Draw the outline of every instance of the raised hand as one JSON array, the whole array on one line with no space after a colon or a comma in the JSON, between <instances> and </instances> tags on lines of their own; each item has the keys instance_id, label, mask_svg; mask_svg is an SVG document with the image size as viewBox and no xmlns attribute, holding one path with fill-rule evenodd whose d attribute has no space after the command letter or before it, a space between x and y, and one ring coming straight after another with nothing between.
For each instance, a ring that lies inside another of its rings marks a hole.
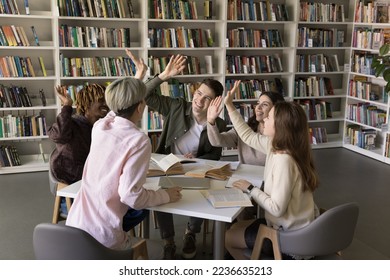
<instances>
[{"instance_id":1,"label":"raised hand","mask_svg":"<svg viewBox=\"0 0 390 280\"><path fill-rule=\"evenodd\" d=\"M147 66L144 62L143 58L138 58L132 54L132 52L128 49L126 49L126 53L131 60L132 60L135 65L136 71L136 73L134 77L141 80L143 79L146 73L148 67Z\"/></svg>"},{"instance_id":2,"label":"raised hand","mask_svg":"<svg viewBox=\"0 0 390 280\"><path fill-rule=\"evenodd\" d=\"M222 101L222 96L218 96L210 102L207 113L207 121L214 126L216 118L219 116L223 108L221 105Z\"/></svg>"},{"instance_id":3,"label":"raised hand","mask_svg":"<svg viewBox=\"0 0 390 280\"><path fill-rule=\"evenodd\" d=\"M237 92L238 92L240 83L241 83L241 80L236 80L234 84L232 89L228 91L224 99L224 103L229 112L234 111L235 109L233 102L234 97Z\"/></svg>"},{"instance_id":4,"label":"raised hand","mask_svg":"<svg viewBox=\"0 0 390 280\"><path fill-rule=\"evenodd\" d=\"M174 76L179 74L184 70L186 62L186 57L182 55L174 55L170 58L169 62L162 73L160 73L158 77L162 80L165 81L173 77Z\"/></svg>"},{"instance_id":5,"label":"raised hand","mask_svg":"<svg viewBox=\"0 0 390 280\"><path fill-rule=\"evenodd\" d=\"M55 88L57 95L58 96L60 100L62 105L64 106L66 105L71 106L73 105L73 101L69 95L67 93L66 87L58 85Z\"/></svg>"}]
</instances>

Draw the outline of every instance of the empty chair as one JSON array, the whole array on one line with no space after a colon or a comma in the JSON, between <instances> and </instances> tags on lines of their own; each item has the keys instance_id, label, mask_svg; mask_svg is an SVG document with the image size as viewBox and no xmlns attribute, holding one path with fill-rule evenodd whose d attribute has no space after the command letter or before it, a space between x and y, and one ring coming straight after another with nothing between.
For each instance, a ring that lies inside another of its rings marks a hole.
<instances>
[{"instance_id":1,"label":"empty chair","mask_svg":"<svg viewBox=\"0 0 390 280\"><path fill-rule=\"evenodd\" d=\"M33 242L35 257L39 260L111 260L146 259L162 259L163 255L163 250L161 245L157 242L150 240L137 239L134 246L128 250L115 250L108 248L103 245L87 232L83 230L76 228L59 224L42 223L37 225L34 230L33 237Z\"/></svg>"},{"instance_id":2,"label":"empty chair","mask_svg":"<svg viewBox=\"0 0 390 280\"><path fill-rule=\"evenodd\" d=\"M282 259L282 253L290 255L303 256L314 256L314 259L341 259L341 251L348 247L351 243L353 239L358 217L359 208L356 202L352 202L337 206L326 211L306 227L297 230L285 231L276 230L265 225L261 225L258 232L253 250L242 250L242 259L249 258L255 260L266 257L260 254L264 239L270 239L272 243L273 251L275 259ZM230 255L240 258L237 249L233 249Z\"/></svg>"}]
</instances>

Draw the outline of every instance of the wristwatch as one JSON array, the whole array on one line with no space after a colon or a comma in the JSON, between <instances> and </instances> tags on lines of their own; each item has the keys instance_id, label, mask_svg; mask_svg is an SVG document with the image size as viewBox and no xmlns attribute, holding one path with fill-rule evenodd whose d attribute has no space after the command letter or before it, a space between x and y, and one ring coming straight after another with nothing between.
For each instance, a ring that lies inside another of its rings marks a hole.
<instances>
[{"instance_id":1,"label":"wristwatch","mask_svg":"<svg viewBox=\"0 0 390 280\"><path fill-rule=\"evenodd\" d=\"M254 187L252 184L250 185L249 185L246 191L246 193L248 193L249 194L252 190Z\"/></svg>"}]
</instances>

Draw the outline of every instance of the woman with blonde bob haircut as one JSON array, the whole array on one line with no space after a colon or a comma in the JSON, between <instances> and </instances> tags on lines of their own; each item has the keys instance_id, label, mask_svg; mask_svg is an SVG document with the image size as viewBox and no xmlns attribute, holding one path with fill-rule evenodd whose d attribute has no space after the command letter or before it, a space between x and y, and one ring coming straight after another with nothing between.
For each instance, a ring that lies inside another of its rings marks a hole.
<instances>
[{"instance_id":1,"label":"woman with blonde bob haircut","mask_svg":"<svg viewBox=\"0 0 390 280\"><path fill-rule=\"evenodd\" d=\"M89 233L102 244L109 248L121 250L130 248L131 244L125 228L130 227L144 218L132 215L135 211L158 205L176 201L181 198L181 188L175 187L165 190L161 189L156 191L143 188L145 182L151 154L151 146L148 136L139 129L136 124L141 120L146 103L144 99L146 92L144 83L136 78L127 77L116 80L107 87L105 94L106 101L111 110L104 118L97 121L92 130L92 140L90 152L87 159L83 173L81 188L70 210L66 224L83 230Z\"/></svg>"},{"instance_id":2,"label":"woman with blonde bob haircut","mask_svg":"<svg viewBox=\"0 0 390 280\"><path fill-rule=\"evenodd\" d=\"M299 104L292 102L277 102L264 120L264 127L263 136L255 132L245 123L240 114L236 111L232 101L235 91L241 83L238 81L227 95L224 101L230 117L239 137L248 145L266 154L266 161L264 173L264 189L259 186L254 186L246 180L237 180L233 185L250 195L265 212L265 219L248 220L235 223L226 233L225 246L234 258L236 249L253 248L256 237L260 224L265 224L276 229L288 231L303 228L312 222L318 213L313 197L313 192L318 186L318 177L313 162L312 153L309 141L309 134L306 114ZM285 258L301 259L301 256L286 256ZM267 248L263 247L263 251L270 253Z\"/></svg>"}]
</instances>

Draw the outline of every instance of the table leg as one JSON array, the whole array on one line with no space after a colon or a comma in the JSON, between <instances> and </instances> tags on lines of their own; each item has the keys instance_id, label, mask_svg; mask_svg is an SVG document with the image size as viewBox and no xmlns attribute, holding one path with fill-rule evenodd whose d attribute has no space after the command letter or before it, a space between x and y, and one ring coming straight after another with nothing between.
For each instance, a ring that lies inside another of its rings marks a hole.
<instances>
[{"instance_id":1,"label":"table leg","mask_svg":"<svg viewBox=\"0 0 390 280\"><path fill-rule=\"evenodd\" d=\"M213 249L213 258L216 260L223 260L224 258L225 246L224 248L225 238L225 229L226 225L225 222L219 221L215 221Z\"/></svg>"},{"instance_id":2,"label":"table leg","mask_svg":"<svg viewBox=\"0 0 390 280\"><path fill-rule=\"evenodd\" d=\"M142 233L143 235L142 237L146 239L147 238L149 238L150 234L150 214L151 216L150 212L152 211L149 211L149 215L146 215L146 216L142 223L143 229Z\"/></svg>"}]
</instances>

